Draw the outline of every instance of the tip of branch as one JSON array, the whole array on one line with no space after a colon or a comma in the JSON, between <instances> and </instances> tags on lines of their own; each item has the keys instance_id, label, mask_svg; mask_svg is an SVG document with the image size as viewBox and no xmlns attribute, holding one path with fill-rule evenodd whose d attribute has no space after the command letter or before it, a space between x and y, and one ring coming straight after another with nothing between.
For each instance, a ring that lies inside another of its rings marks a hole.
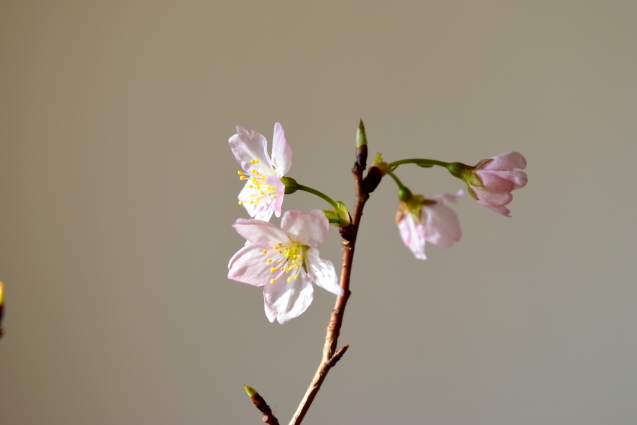
<instances>
[{"instance_id":1,"label":"tip of branch","mask_svg":"<svg viewBox=\"0 0 637 425\"><path fill-rule=\"evenodd\" d=\"M249 397L252 397L258 394L258 392L253 388L249 386L245 385L244 384L244 389Z\"/></svg>"}]
</instances>

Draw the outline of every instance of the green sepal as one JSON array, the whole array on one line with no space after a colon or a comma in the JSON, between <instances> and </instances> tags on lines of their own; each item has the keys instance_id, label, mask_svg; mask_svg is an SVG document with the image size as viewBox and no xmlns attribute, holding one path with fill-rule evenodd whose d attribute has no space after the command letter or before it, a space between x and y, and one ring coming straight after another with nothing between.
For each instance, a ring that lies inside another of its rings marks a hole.
<instances>
[{"instance_id":1,"label":"green sepal","mask_svg":"<svg viewBox=\"0 0 637 425\"><path fill-rule=\"evenodd\" d=\"M282 183L283 183L285 187L284 194L291 194L297 191L298 189L298 184L296 180L290 177L281 177L280 179Z\"/></svg>"},{"instance_id":2,"label":"green sepal","mask_svg":"<svg viewBox=\"0 0 637 425\"><path fill-rule=\"evenodd\" d=\"M407 187L403 186L399 188L398 192L398 196L401 201L406 202L407 202L412 199L413 196L411 191L407 188Z\"/></svg>"},{"instance_id":3,"label":"green sepal","mask_svg":"<svg viewBox=\"0 0 637 425\"><path fill-rule=\"evenodd\" d=\"M329 223L337 227L345 227L351 225L351 217L347 208L343 202L337 200L337 208L333 210L323 210L324 213Z\"/></svg>"}]
</instances>

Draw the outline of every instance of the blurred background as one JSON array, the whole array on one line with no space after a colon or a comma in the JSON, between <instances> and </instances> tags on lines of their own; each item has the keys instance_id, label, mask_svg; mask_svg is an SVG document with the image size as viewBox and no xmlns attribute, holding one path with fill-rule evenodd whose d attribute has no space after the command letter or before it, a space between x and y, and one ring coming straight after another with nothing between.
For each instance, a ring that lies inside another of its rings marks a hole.
<instances>
[{"instance_id":1,"label":"blurred background","mask_svg":"<svg viewBox=\"0 0 637 425\"><path fill-rule=\"evenodd\" d=\"M350 174L358 119L365 119L371 155L381 151L387 160L421 157L472 164L510 150L522 152L528 160L529 186L513 193L512 218L501 217L466 196L456 206L464 239L450 250L427 245L428 261L417 261L401 241L395 224L396 186L384 180L366 207L354 266L352 290L340 343L351 347L327 379L304 424L627 424L637 418L637 289L634 161L637 154L637 3L632 1L332 1L310 2L280 1L1 1L0 5L0 278L5 284L5 335L0 342L0 423L5 424L259 424L261 417L242 389L245 383L259 390L284 424L290 420L318 364L334 296L318 288L308 311L286 325L270 324L263 313L262 290L226 279L228 260L244 243L230 225L247 212L235 202L242 185L227 142L238 124L259 131L271 141L274 122L281 121L295 156L290 176L352 206L354 185ZM403 166L398 174L414 192L432 195L464 187L444 170ZM321 199L302 192L285 198L284 209L327 208ZM335 227L321 255L340 266L341 252Z\"/></svg>"}]
</instances>

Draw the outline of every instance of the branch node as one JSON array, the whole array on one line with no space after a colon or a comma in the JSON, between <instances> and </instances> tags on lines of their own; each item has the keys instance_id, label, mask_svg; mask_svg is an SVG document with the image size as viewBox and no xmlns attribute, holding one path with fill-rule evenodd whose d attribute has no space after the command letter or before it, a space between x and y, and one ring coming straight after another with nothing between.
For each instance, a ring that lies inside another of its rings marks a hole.
<instances>
[{"instance_id":1,"label":"branch node","mask_svg":"<svg viewBox=\"0 0 637 425\"><path fill-rule=\"evenodd\" d=\"M332 367L341 359L341 358L345 353L349 347L349 344L340 348L331 358L329 362L331 368Z\"/></svg>"}]
</instances>

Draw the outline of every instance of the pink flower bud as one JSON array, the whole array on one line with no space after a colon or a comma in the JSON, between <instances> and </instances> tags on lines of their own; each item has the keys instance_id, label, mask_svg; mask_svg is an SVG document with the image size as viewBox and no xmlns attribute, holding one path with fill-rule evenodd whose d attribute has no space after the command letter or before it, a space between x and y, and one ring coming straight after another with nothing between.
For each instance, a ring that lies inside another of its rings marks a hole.
<instances>
[{"instance_id":1,"label":"pink flower bud","mask_svg":"<svg viewBox=\"0 0 637 425\"><path fill-rule=\"evenodd\" d=\"M471 175L472 179L466 179L470 194L482 204L496 212L505 216L510 216L510 210L504 206L509 204L513 198L511 192L525 186L528 180L525 172L517 170L526 168L526 160L519 152L508 152L486 160L480 161L473 169Z\"/></svg>"}]
</instances>

